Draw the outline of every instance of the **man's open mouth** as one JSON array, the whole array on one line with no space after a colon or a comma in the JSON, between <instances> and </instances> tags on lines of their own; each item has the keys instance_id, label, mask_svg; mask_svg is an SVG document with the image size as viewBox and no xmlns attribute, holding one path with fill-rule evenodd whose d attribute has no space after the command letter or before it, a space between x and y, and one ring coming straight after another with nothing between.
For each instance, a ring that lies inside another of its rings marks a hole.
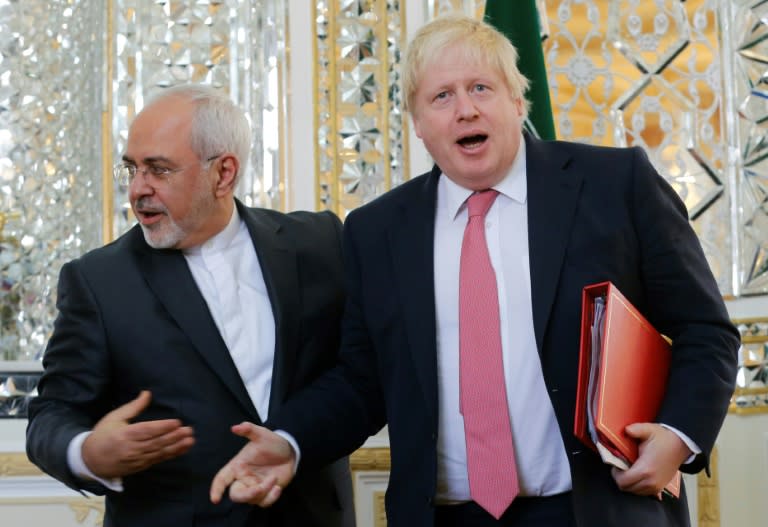
<instances>
[{"instance_id":1,"label":"man's open mouth","mask_svg":"<svg viewBox=\"0 0 768 527\"><path fill-rule=\"evenodd\" d=\"M475 148L480 146L487 140L488 136L484 134L478 134L474 135L471 135L461 138L456 142L461 146L465 148Z\"/></svg>"}]
</instances>

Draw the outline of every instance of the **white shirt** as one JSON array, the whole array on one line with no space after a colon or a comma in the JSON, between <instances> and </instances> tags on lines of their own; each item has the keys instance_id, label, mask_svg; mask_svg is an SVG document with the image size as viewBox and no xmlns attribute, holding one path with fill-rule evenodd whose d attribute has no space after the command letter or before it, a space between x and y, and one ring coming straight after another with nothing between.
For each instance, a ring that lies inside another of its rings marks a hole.
<instances>
[{"instance_id":1,"label":"white shirt","mask_svg":"<svg viewBox=\"0 0 768 527\"><path fill-rule=\"evenodd\" d=\"M275 322L265 282L254 246L245 224L240 218L235 207L231 220L225 229L199 246L185 250L184 254L193 277L210 310L254 405L263 422L267 416L272 378L275 344ZM234 342L229 326L233 321L244 334L241 342Z\"/></svg>"},{"instance_id":2,"label":"white shirt","mask_svg":"<svg viewBox=\"0 0 768 527\"><path fill-rule=\"evenodd\" d=\"M220 232L199 246L187 249L183 253L193 277L206 302L261 420L266 420L270 396L275 346L275 322L264 279L253 243L245 224L234 207L232 216L227 226ZM67 461L72 472L81 477L98 481L112 490L122 491L121 477L107 480L95 476L87 467L82 458L82 444L91 432L82 432L68 444ZM233 332L242 335L233 342Z\"/></svg>"},{"instance_id":3,"label":"white shirt","mask_svg":"<svg viewBox=\"0 0 768 527\"><path fill-rule=\"evenodd\" d=\"M521 496L541 496L561 493L571 489L570 469L554 411L547 393L534 335L531 295L527 217L527 193L525 148L523 141L508 175L494 188L499 194L486 216L486 237L492 265L496 274L499 300L503 362ZM473 192L461 187L443 175L438 181L434 246L435 302L436 309L439 417L438 430L438 476L436 500L439 504L470 500L463 419L459 411L459 274L461 246L467 221L466 200Z\"/></svg>"}]
</instances>

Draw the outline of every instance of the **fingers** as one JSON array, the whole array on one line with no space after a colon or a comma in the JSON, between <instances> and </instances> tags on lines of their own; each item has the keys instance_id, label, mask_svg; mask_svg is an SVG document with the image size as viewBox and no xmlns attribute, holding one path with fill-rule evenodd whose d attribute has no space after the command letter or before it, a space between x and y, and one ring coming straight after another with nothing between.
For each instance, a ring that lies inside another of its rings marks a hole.
<instances>
[{"instance_id":1,"label":"fingers","mask_svg":"<svg viewBox=\"0 0 768 527\"><path fill-rule=\"evenodd\" d=\"M246 453L249 449L244 448L236 458L245 463L254 463L258 465L268 465L274 467L286 463L293 467L295 460L296 454L288 440L265 427L258 426L248 422L244 422L231 427L232 433L248 439L251 446L250 455ZM289 480L292 479L293 474L291 470ZM287 481L281 481L280 484L287 484Z\"/></svg>"},{"instance_id":2,"label":"fingers","mask_svg":"<svg viewBox=\"0 0 768 527\"><path fill-rule=\"evenodd\" d=\"M217 473L214 477L210 490L210 501L215 504L219 504L226 489L235 481L235 475L232 460L221 469Z\"/></svg>"},{"instance_id":3,"label":"fingers","mask_svg":"<svg viewBox=\"0 0 768 527\"><path fill-rule=\"evenodd\" d=\"M268 429L246 422L231 427L233 433L249 440L238 453L215 475L210 488L210 498L213 503L219 504L228 488L230 498L236 502L246 502L264 507L270 505L280 497L283 487L290 483L293 477L295 455L288 441Z\"/></svg>"},{"instance_id":4,"label":"fingers","mask_svg":"<svg viewBox=\"0 0 768 527\"><path fill-rule=\"evenodd\" d=\"M634 423L625 427L625 431L629 436L642 442L643 441L650 438L658 429L659 425L654 423Z\"/></svg>"},{"instance_id":5,"label":"fingers","mask_svg":"<svg viewBox=\"0 0 768 527\"><path fill-rule=\"evenodd\" d=\"M144 421L128 424L124 427L125 440L137 442L146 443L150 447L155 444L167 443L190 435L192 431L191 427L183 426L181 421L177 419L163 419L165 420Z\"/></svg>"},{"instance_id":6,"label":"fingers","mask_svg":"<svg viewBox=\"0 0 768 527\"><path fill-rule=\"evenodd\" d=\"M267 507L273 504L278 500L280 496L283 488L278 485L274 485L269 492L266 497L262 501L257 504L262 507Z\"/></svg>"},{"instance_id":7,"label":"fingers","mask_svg":"<svg viewBox=\"0 0 768 527\"><path fill-rule=\"evenodd\" d=\"M217 504L221 502L225 491L229 488L229 498L236 503L248 503L262 507L268 507L274 504L282 493L282 487L278 485L276 477L268 477L263 479L256 477L244 476L238 479L234 478L234 473L228 465L217 473L210 490L210 498L212 503Z\"/></svg>"},{"instance_id":8,"label":"fingers","mask_svg":"<svg viewBox=\"0 0 768 527\"><path fill-rule=\"evenodd\" d=\"M229 495L232 501L238 503L248 503L257 505L261 507L268 507L274 504L280 496L282 492L282 487L277 484L276 478L273 477L262 480L246 478L238 480L230 486Z\"/></svg>"},{"instance_id":9,"label":"fingers","mask_svg":"<svg viewBox=\"0 0 768 527\"><path fill-rule=\"evenodd\" d=\"M625 471L613 469L612 476L621 490L640 495L658 495L673 478L680 465L691 453L677 434L655 423L635 423L626 428L627 434L639 441L639 457L631 467Z\"/></svg>"},{"instance_id":10,"label":"fingers","mask_svg":"<svg viewBox=\"0 0 768 527\"><path fill-rule=\"evenodd\" d=\"M193 429L188 426L180 426L172 430L159 436L155 436L143 441L136 442L136 447L139 453L139 457L147 466L176 457L185 453L191 449L195 442Z\"/></svg>"},{"instance_id":11,"label":"fingers","mask_svg":"<svg viewBox=\"0 0 768 527\"><path fill-rule=\"evenodd\" d=\"M108 414L105 418L112 420L116 420L129 421L137 416L148 407L151 400L151 392L143 389L135 399L119 407Z\"/></svg>"},{"instance_id":12,"label":"fingers","mask_svg":"<svg viewBox=\"0 0 768 527\"><path fill-rule=\"evenodd\" d=\"M251 441L257 442L262 437L263 433L266 429L249 422L243 422L231 427L232 432L237 435L248 439Z\"/></svg>"},{"instance_id":13,"label":"fingers","mask_svg":"<svg viewBox=\"0 0 768 527\"><path fill-rule=\"evenodd\" d=\"M93 434L87 438L83 445L83 460L92 472L98 476L107 478L121 477L141 471L157 463L177 457L184 454L190 450L194 444L194 437L190 428L181 431L182 435L172 434L147 443L126 441L118 439L102 438Z\"/></svg>"},{"instance_id":14,"label":"fingers","mask_svg":"<svg viewBox=\"0 0 768 527\"><path fill-rule=\"evenodd\" d=\"M149 421L130 424L123 421L100 421L83 444L82 451L83 461L94 474L101 477L120 477L143 470L154 464L185 454L194 444L194 432L190 426L182 426L180 420L170 419L158 421Z\"/></svg>"},{"instance_id":15,"label":"fingers","mask_svg":"<svg viewBox=\"0 0 768 527\"><path fill-rule=\"evenodd\" d=\"M612 475L617 485L622 491L644 496L656 495L660 490L655 487L651 474L640 470L635 466L635 470L623 470L616 468L612 468Z\"/></svg>"}]
</instances>

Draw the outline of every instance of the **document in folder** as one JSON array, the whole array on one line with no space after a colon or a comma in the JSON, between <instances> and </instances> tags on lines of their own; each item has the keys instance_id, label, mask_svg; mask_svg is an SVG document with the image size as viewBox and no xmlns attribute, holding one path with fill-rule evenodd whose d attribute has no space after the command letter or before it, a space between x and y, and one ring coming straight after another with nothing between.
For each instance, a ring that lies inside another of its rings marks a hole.
<instances>
[{"instance_id":1,"label":"document in folder","mask_svg":"<svg viewBox=\"0 0 768 527\"><path fill-rule=\"evenodd\" d=\"M629 424L641 422L654 422L665 393L671 357L671 345L609 281L588 286L583 289L580 351L574 433L584 443L598 452L604 462L625 470L638 459L638 442L626 434L625 429ZM679 471L664 491L675 497L679 496L680 476Z\"/></svg>"}]
</instances>

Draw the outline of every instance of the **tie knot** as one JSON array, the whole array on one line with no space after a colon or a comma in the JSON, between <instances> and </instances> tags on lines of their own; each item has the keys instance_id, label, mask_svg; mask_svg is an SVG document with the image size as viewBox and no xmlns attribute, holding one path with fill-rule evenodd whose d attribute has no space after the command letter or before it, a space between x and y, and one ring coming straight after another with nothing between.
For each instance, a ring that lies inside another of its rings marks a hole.
<instances>
[{"instance_id":1,"label":"tie knot","mask_svg":"<svg viewBox=\"0 0 768 527\"><path fill-rule=\"evenodd\" d=\"M498 191L491 189L477 192L471 195L467 200L468 212L469 217L478 216L484 217L487 213L498 194Z\"/></svg>"}]
</instances>

